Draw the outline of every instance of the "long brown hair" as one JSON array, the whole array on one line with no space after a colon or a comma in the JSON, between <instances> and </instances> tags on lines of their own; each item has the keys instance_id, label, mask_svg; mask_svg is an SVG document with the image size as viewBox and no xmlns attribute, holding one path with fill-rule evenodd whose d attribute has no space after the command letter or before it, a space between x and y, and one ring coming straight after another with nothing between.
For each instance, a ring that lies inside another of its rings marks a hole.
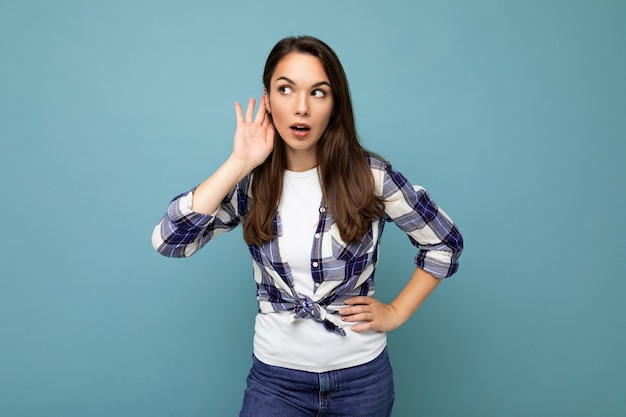
<instances>
[{"instance_id":1,"label":"long brown hair","mask_svg":"<svg viewBox=\"0 0 626 417\"><path fill-rule=\"evenodd\" d=\"M366 159L366 155L372 155L359 142L356 130L348 82L343 68L337 56L329 46L319 39L308 36L284 38L276 44L268 56L263 75L263 83L266 90L270 92L270 81L279 62L287 55L293 52L312 55L320 60L330 82L334 108L328 125L316 146L318 167L323 197L325 203L336 223L342 239L348 243L358 243L368 231L371 220L381 216L383 212L383 201L374 194L374 182L369 164ZM245 243L259 245L273 239L274 219L282 191L283 172L286 167L285 144L277 132L274 139L274 149L268 158L253 171L252 191L253 203L243 223Z\"/></svg>"}]
</instances>

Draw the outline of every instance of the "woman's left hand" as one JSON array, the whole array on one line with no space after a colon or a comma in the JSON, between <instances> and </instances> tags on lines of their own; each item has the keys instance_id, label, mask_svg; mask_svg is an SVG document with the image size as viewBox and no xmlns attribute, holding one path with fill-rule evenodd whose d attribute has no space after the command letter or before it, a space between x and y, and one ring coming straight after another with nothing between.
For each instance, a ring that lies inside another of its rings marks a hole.
<instances>
[{"instance_id":1,"label":"woman's left hand","mask_svg":"<svg viewBox=\"0 0 626 417\"><path fill-rule=\"evenodd\" d=\"M400 326L402 322L396 309L392 304L385 304L372 297L366 296L358 296L346 299L344 302L350 306L339 309L341 320L347 322L361 322L352 326L352 330L358 332L369 330L374 330L383 332L392 330Z\"/></svg>"}]
</instances>

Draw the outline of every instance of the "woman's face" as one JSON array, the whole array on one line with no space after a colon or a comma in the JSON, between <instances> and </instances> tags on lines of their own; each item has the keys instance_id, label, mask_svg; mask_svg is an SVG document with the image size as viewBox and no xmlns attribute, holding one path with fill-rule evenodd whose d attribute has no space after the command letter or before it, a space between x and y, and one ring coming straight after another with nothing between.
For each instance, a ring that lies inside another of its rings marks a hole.
<instances>
[{"instance_id":1,"label":"woman's face","mask_svg":"<svg viewBox=\"0 0 626 417\"><path fill-rule=\"evenodd\" d=\"M265 92L268 98L268 109L271 113L274 126L286 144L287 168L291 170L306 170L317 166L316 149L317 143L327 127L333 110L333 99L330 82L320 60L312 55L297 53L289 53L277 65L270 82L270 90Z\"/></svg>"}]
</instances>

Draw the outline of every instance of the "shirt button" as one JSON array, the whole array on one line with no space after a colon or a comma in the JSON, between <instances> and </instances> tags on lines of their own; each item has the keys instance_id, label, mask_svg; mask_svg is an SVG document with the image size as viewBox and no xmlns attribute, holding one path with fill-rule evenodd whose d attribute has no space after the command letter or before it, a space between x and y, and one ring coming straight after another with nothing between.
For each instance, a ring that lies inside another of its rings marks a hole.
<instances>
[{"instance_id":1,"label":"shirt button","mask_svg":"<svg viewBox=\"0 0 626 417\"><path fill-rule=\"evenodd\" d=\"M312 265L313 267L317 268L319 265L319 263L317 262L313 262Z\"/></svg>"},{"instance_id":2,"label":"shirt button","mask_svg":"<svg viewBox=\"0 0 626 417\"><path fill-rule=\"evenodd\" d=\"M320 209L320 213L321 211L322 213L326 211L326 208L325 207L321 207Z\"/></svg>"},{"instance_id":3,"label":"shirt button","mask_svg":"<svg viewBox=\"0 0 626 417\"><path fill-rule=\"evenodd\" d=\"M314 284L317 289L320 285L320 283L316 283Z\"/></svg>"},{"instance_id":4,"label":"shirt button","mask_svg":"<svg viewBox=\"0 0 626 417\"><path fill-rule=\"evenodd\" d=\"M320 233L317 233L313 236L317 239L321 238L320 237Z\"/></svg>"}]
</instances>

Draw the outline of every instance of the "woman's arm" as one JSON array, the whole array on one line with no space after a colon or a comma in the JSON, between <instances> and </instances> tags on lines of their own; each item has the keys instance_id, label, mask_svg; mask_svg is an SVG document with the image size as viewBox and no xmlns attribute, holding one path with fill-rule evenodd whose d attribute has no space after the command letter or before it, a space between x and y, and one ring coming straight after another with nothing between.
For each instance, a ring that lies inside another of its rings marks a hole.
<instances>
[{"instance_id":1,"label":"woman's arm","mask_svg":"<svg viewBox=\"0 0 626 417\"><path fill-rule=\"evenodd\" d=\"M351 306L339 310L342 320L348 322L362 322L352 326L352 330L358 332L367 330L386 331L394 330L406 322L433 291L442 280L418 267L407 284L390 304L385 304L372 297L362 296L348 298L345 302Z\"/></svg>"},{"instance_id":2,"label":"woman's arm","mask_svg":"<svg viewBox=\"0 0 626 417\"><path fill-rule=\"evenodd\" d=\"M415 259L416 268L410 280L394 300L389 304L385 304L371 297L365 296L352 297L344 301L350 306L339 310L343 320L351 322L362 321L351 328L356 332L370 329L381 331L393 330L403 324L418 308L433 291L441 280L454 274L458 267L458 260L463 248L463 238L453 222L430 198L427 192L422 187L414 186L400 173L392 170L389 165L383 165L383 169L378 168L377 184L381 195L385 201L385 212L389 219L394 221L398 227L406 233L413 244L420 249Z\"/></svg>"},{"instance_id":3,"label":"woman's arm","mask_svg":"<svg viewBox=\"0 0 626 417\"><path fill-rule=\"evenodd\" d=\"M255 101L251 98L244 118L239 102L235 104L237 123L232 153L225 163L200 185L190 192L178 196L172 200L164 216L154 229L152 237L152 246L162 255L170 257L188 257L196 252L214 237L235 227L240 221L237 211L236 190L237 185L248 186L239 183L257 166L265 160L273 148L274 130L265 111L265 100L263 96L257 116L253 119ZM220 209L222 214L216 215Z\"/></svg>"},{"instance_id":4,"label":"woman's arm","mask_svg":"<svg viewBox=\"0 0 626 417\"><path fill-rule=\"evenodd\" d=\"M234 139L233 152L223 165L206 180L196 188L193 194L192 210L199 213L212 214L216 211L224 197L232 190L234 186L253 170L257 166L264 162L273 149L274 131L266 111L265 102L265 96L263 96L256 116L253 120L255 100L251 97L246 111L245 120L240 104L235 103L237 126Z\"/></svg>"}]
</instances>

